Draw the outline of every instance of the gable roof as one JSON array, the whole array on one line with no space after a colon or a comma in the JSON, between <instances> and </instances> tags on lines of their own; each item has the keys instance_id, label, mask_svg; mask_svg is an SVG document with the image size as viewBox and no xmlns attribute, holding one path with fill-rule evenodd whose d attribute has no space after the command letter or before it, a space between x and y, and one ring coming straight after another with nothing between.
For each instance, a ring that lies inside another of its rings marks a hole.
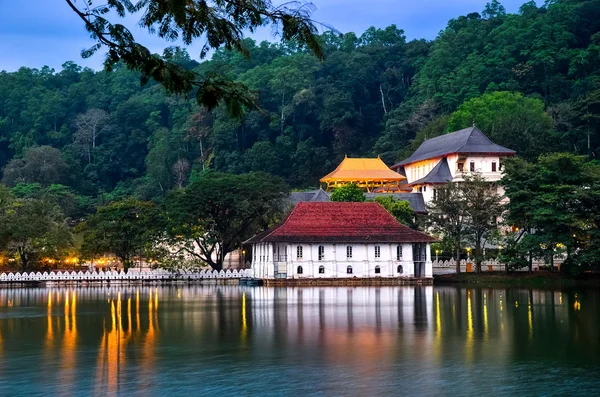
<instances>
[{"instance_id":1,"label":"gable roof","mask_svg":"<svg viewBox=\"0 0 600 397\"><path fill-rule=\"evenodd\" d=\"M513 155L517 152L494 143L477 128L478 127L471 127L433 138L424 141L414 153L408 158L392 166L394 168L399 167L416 162L428 159L440 157L456 153L472 153L501 154L509 156Z\"/></svg>"},{"instance_id":2,"label":"gable roof","mask_svg":"<svg viewBox=\"0 0 600 397\"><path fill-rule=\"evenodd\" d=\"M379 196L391 196L397 200L404 200L408 201L413 211L418 214L423 214L428 212L423 198L422 193L384 193L364 192L366 200L373 200ZM328 193L321 189L304 192L291 192L289 200L290 204L296 205L301 202L328 202L330 198Z\"/></svg>"},{"instance_id":3,"label":"gable roof","mask_svg":"<svg viewBox=\"0 0 600 397\"><path fill-rule=\"evenodd\" d=\"M432 170L424 177L411 183L410 185L433 184L444 184L451 181L453 178L451 173L447 161L445 157L440 160Z\"/></svg>"},{"instance_id":4,"label":"gable roof","mask_svg":"<svg viewBox=\"0 0 600 397\"><path fill-rule=\"evenodd\" d=\"M408 202L412 210L417 214L423 214L427 213L427 208L424 201L422 193L415 192L417 193L365 193L366 200L373 200L377 197L381 196L383 197L388 196L392 196L396 200L404 200Z\"/></svg>"},{"instance_id":5,"label":"gable roof","mask_svg":"<svg viewBox=\"0 0 600 397\"><path fill-rule=\"evenodd\" d=\"M320 182L337 181L348 181L367 180L371 181L375 180L398 181L406 180L406 177L392 170L379 158L351 158L345 157L335 170L321 178Z\"/></svg>"},{"instance_id":6,"label":"gable roof","mask_svg":"<svg viewBox=\"0 0 600 397\"><path fill-rule=\"evenodd\" d=\"M300 202L283 223L246 241L245 244L253 244L263 242L293 242L316 243L336 242L347 243L399 243L428 242L437 241L432 237L401 224L380 205L376 203L330 202Z\"/></svg>"},{"instance_id":7,"label":"gable roof","mask_svg":"<svg viewBox=\"0 0 600 397\"><path fill-rule=\"evenodd\" d=\"M300 202L329 202L329 196L322 188L317 190L308 191L302 192L292 192L289 199L291 203L296 204Z\"/></svg>"}]
</instances>

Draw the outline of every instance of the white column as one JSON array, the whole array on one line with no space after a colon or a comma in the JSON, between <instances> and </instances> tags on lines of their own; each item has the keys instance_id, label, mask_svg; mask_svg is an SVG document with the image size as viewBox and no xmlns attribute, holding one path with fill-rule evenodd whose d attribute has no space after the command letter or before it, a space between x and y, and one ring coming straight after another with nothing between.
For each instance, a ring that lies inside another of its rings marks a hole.
<instances>
[{"instance_id":1,"label":"white column","mask_svg":"<svg viewBox=\"0 0 600 397\"><path fill-rule=\"evenodd\" d=\"M425 273L425 277L433 277L432 267L431 248L431 244L427 242L426 247L426 256Z\"/></svg>"},{"instance_id":2,"label":"white column","mask_svg":"<svg viewBox=\"0 0 600 397\"><path fill-rule=\"evenodd\" d=\"M415 273L415 269L413 257L413 247L411 243L401 245L403 248L403 264L404 275L408 277L413 277Z\"/></svg>"}]
</instances>

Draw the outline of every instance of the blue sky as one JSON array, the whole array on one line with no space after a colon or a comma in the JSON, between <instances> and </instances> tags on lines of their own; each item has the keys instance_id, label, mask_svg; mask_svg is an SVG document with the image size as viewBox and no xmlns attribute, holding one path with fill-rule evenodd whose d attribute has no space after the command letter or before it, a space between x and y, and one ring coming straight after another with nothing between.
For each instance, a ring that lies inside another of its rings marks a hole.
<instances>
[{"instance_id":1,"label":"blue sky","mask_svg":"<svg viewBox=\"0 0 600 397\"><path fill-rule=\"evenodd\" d=\"M82 23L70 9L64 0L0 0L0 70L14 71L22 66L39 68L46 65L59 70L62 63L71 60L83 66L88 66L97 69L101 68L103 56L100 52L90 59L83 60L80 56L80 51L93 43L84 29ZM358 35L370 26L382 28L394 24L405 31L408 38L420 38L433 39L445 26L449 19L472 12L481 12L488 0L311 0L317 9L314 14L314 19L332 26L342 32L355 31ZM131 29L137 39L155 52L161 52L167 43L149 34L135 25L137 18L132 17L126 23ZM524 0L500 0L508 12L516 12ZM272 39L267 28L253 36L257 40ZM202 45L200 41L189 49L191 56L196 57ZM101 4L102 0L95 0L96 4ZM80 4L84 0L75 0Z\"/></svg>"}]
</instances>

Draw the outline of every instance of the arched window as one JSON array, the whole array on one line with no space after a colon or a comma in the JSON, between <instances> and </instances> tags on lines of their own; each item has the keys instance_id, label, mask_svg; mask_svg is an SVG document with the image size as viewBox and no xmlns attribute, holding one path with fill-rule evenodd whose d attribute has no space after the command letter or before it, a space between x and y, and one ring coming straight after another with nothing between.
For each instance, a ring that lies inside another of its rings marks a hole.
<instances>
[{"instance_id":1,"label":"arched window","mask_svg":"<svg viewBox=\"0 0 600 397\"><path fill-rule=\"evenodd\" d=\"M352 266L348 266L347 269L347 274L352 274L353 272Z\"/></svg>"},{"instance_id":2,"label":"arched window","mask_svg":"<svg viewBox=\"0 0 600 397\"><path fill-rule=\"evenodd\" d=\"M303 268L302 266L298 266L297 269L297 274L303 274Z\"/></svg>"},{"instance_id":3,"label":"arched window","mask_svg":"<svg viewBox=\"0 0 600 397\"><path fill-rule=\"evenodd\" d=\"M324 260L325 255L324 254L324 246L319 246L318 249L318 260Z\"/></svg>"},{"instance_id":4,"label":"arched window","mask_svg":"<svg viewBox=\"0 0 600 397\"><path fill-rule=\"evenodd\" d=\"M375 274L380 274L381 272L380 266L378 264L375 268Z\"/></svg>"},{"instance_id":5,"label":"arched window","mask_svg":"<svg viewBox=\"0 0 600 397\"><path fill-rule=\"evenodd\" d=\"M400 274L404 273L403 272L403 267L402 265L398 265L397 268L397 272Z\"/></svg>"},{"instance_id":6,"label":"arched window","mask_svg":"<svg viewBox=\"0 0 600 397\"><path fill-rule=\"evenodd\" d=\"M322 266L319 266L318 272L319 274L323 274L325 273L325 269L324 266L320 265Z\"/></svg>"},{"instance_id":7,"label":"arched window","mask_svg":"<svg viewBox=\"0 0 600 397\"><path fill-rule=\"evenodd\" d=\"M396 258L398 261L402 260L403 253L402 250L402 246L400 245L398 245L396 251Z\"/></svg>"},{"instance_id":8,"label":"arched window","mask_svg":"<svg viewBox=\"0 0 600 397\"><path fill-rule=\"evenodd\" d=\"M375 246L375 258L380 258L381 256L381 247L379 246Z\"/></svg>"},{"instance_id":9,"label":"arched window","mask_svg":"<svg viewBox=\"0 0 600 397\"><path fill-rule=\"evenodd\" d=\"M346 255L347 259L351 259L352 258L353 250L352 246L347 246L346 249Z\"/></svg>"},{"instance_id":10,"label":"arched window","mask_svg":"<svg viewBox=\"0 0 600 397\"><path fill-rule=\"evenodd\" d=\"M301 246L297 246L297 259L303 259L303 247Z\"/></svg>"}]
</instances>

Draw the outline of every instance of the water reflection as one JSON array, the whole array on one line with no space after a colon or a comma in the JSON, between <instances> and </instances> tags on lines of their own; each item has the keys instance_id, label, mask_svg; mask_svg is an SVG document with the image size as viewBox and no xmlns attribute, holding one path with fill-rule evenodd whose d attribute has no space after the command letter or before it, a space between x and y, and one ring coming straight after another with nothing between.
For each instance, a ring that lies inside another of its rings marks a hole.
<instances>
[{"instance_id":1,"label":"water reflection","mask_svg":"<svg viewBox=\"0 0 600 397\"><path fill-rule=\"evenodd\" d=\"M373 394L374 390L384 392L401 381L405 391L437 393L436 382L462 382L470 387L489 388L491 384L477 384L468 372L485 370L503 374L524 363L553 368L590 365L597 369L600 362L600 340L596 337L600 319L600 290L549 290L436 287L376 288L246 288L222 286L175 287L16 289L0 289L0 390L19 382L29 392L70 395L86 387L98 394L112 394L133 391L143 394L155 394L157 390L171 384L184 389L201 381L214 386L226 381L223 376L232 373L252 384L258 378L277 383L280 375L308 394L329 387L332 394L339 394L352 378L351 394ZM308 385L292 374L298 371L316 371L312 377L328 381ZM43 361L43 370L38 377L28 371Z\"/></svg>"}]
</instances>

